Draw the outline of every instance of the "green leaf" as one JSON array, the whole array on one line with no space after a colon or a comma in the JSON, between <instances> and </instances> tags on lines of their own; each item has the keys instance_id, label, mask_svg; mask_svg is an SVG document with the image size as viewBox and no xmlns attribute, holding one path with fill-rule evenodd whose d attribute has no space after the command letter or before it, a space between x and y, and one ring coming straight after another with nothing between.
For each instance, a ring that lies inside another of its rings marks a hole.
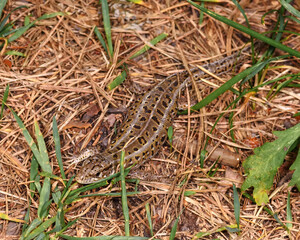
<instances>
[{"instance_id":1,"label":"green leaf","mask_svg":"<svg viewBox=\"0 0 300 240\"><path fill-rule=\"evenodd\" d=\"M295 162L291 165L290 170L295 170L293 174L292 178L289 184L289 186L294 186L295 184L300 192L300 152L298 149L298 152Z\"/></svg>"},{"instance_id":2,"label":"green leaf","mask_svg":"<svg viewBox=\"0 0 300 240\"><path fill-rule=\"evenodd\" d=\"M247 178L243 184L241 189L244 191L253 186L254 188L253 195L257 204L260 205L268 203L268 193L271 188L273 184L274 177L278 169L282 165L283 161L291 146L296 142L300 135L300 124L298 124L291 128L284 131L278 132L274 132L274 135L279 138L270 143L266 143L262 146L254 150L255 154L246 159L243 163L244 170L247 175ZM295 180L295 184L297 184Z\"/></svg>"}]
</instances>

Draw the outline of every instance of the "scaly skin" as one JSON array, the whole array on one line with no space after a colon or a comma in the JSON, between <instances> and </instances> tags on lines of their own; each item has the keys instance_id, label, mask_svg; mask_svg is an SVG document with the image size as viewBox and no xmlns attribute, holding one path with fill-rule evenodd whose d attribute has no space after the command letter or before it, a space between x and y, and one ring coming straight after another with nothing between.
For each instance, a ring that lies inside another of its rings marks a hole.
<instances>
[{"instance_id":1,"label":"scaly skin","mask_svg":"<svg viewBox=\"0 0 300 240\"><path fill-rule=\"evenodd\" d=\"M85 160L83 165L76 177L77 182L84 184L88 184L93 183L113 174L118 170L121 152L123 149L125 152L125 168L141 163L155 155L167 138L167 129L171 126L172 120L176 114L177 103L178 95L190 81L190 74L186 71L183 72L169 76L154 87L129 109L127 119L123 123L119 132L120 136L112 142L110 147L101 153L97 148L88 149L74 160L76 162ZM237 62L237 58L240 53L238 52L230 56L203 66L207 70L215 74L219 74L227 71ZM191 71L193 77L196 81L210 76L197 68L193 68ZM242 52L238 60L240 63L245 57L244 53L250 49L245 48Z\"/></svg>"}]
</instances>

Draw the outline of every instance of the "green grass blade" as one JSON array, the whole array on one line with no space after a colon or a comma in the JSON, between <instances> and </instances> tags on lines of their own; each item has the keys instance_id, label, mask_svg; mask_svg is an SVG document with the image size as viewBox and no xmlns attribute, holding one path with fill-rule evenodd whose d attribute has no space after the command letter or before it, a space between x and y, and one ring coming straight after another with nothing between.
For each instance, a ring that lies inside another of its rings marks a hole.
<instances>
[{"instance_id":1,"label":"green grass blade","mask_svg":"<svg viewBox=\"0 0 300 240\"><path fill-rule=\"evenodd\" d=\"M181 215L184 209L183 208L179 215L175 221L173 226L171 230L169 240L173 240L175 239L176 231L177 233L177 228L180 218Z\"/></svg>"},{"instance_id":2,"label":"green grass blade","mask_svg":"<svg viewBox=\"0 0 300 240\"><path fill-rule=\"evenodd\" d=\"M283 55L285 56L281 56L274 58L258 63L247 69L235 76L225 83L220 87L214 91L200 102L191 107L191 110L198 110L205 106L214 100L226 91L230 89L233 85L237 83L241 80L245 78L247 80L248 80L265 67L270 62L288 57L288 55ZM177 113L181 115L183 114L187 114L187 110Z\"/></svg>"},{"instance_id":3,"label":"green grass blade","mask_svg":"<svg viewBox=\"0 0 300 240\"><path fill-rule=\"evenodd\" d=\"M121 197L122 195L122 193L120 192L110 192L108 193L99 193L93 194L81 195L77 198L93 197L100 196L104 196L109 197L107 196L116 197ZM126 192L126 196L128 197L129 196L133 196L138 194L142 194L141 193L140 191L135 191L131 192Z\"/></svg>"},{"instance_id":4,"label":"green grass blade","mask_svg":"<svg viewBox=\"0 0 300 240\"><path fill-rule=\"evenodd\" d=\"M40 199L38 209L38 217L42 219L48 215L48 210L47 206L49 202L51 187L51 182L49 177L45 177L41 191L40 195Z\"/></svg>"},{"instance_id":5,"label":"green grass blade","mask_svg":"<svg viewBox=\"0 0 300 240\"><path fill-rule=\"evenodd\" d=\"M37 161L34 155L32 158L30 170L30 181L31 181L29 186L30 188L31 193L30 194L32 198L36 189L35 183L33 182L38 174L38 168L39 166Z\"/></svg>"},{"instance_id":6,"label":"green grass blade","mask_svg":"<svg viewBox=\"0 0 300 240\"><path fill-rule=\"evenodd\" d=\"M209 177L213 177L216 173L219 168L218 165L215 169L216 164L217 165L219 161L220 156L213 164L209 170L207 174Z\"/></svg>"},{"instance_id":7,"label":"green grass blade","mask_svg":"<svg viewBox=\"0 0 300 240\"><path fill-rule=\"evenodd\" d=\"M6 55L17 56L26 57L26 53L25 55L24 53L13 50L8 50L10 51L6 51L5 54Z\"/></svg>"},{"instance_id":8,"label":"green grass blade","mask_svg":"<svg viewBox=\"0 0 300 240\"><path fill-rule=\"evenodd\" d=\"M300 12L287 2L284 0L280 0L280 2L285 9L292 14L299 18L300 18Z\"/></svg>"},{"instance_id":9,"label":"green grass blade","mask_svg":"<svg viewBox=\"0 0 300 240\"><path fill-rule=\"evenodd\" d=\"M153 232L153 228L151 216L151 212L149 207L149 203L146 203L145 207L147 216L147 218L149 225L151 236L155 235L154 234Z\"/></svg>"},{"instance_id":10,"label":"green grass blade","mask_svg":"<svg viewBox=\"0 0 300 240\"><path fill-rule=\"evenodd\" d=\"M120 74L108 85L108 89L111 90L118 86L119 85L124 82L127 76L127 74L125 70ZM168 35L165 33L163 33L158 36L150 41L150 43L151 45L155 45L160 41L167 37ZM143 47L139 50L132 56L129 58L132 59L142 54L148 50L149 50L151 46L145 45L144 47ZM126 68L126 65L123 65L123 68Z\"/></svg>"},{"instance_id":11,"label":"green grass blade","mask_svg":"<svg viewBox=\"0 0 300 240\"><path fill-rule=\"evenodd\" d=\"M18 28L12 36L8 38L8 42L10 43L10 42L14 41L20 37L31 27L35 24L37 20L34 21L27 25L22 27Z\"/></svg>"},{"instance_id":12,"label":"green grass blade","mask_svg":"<svg viewBox=\"0 0 300 240\"><path fill-rule=\"evenodd\" d=\"M5 6L7 2L7 0L1 0L0 3L0 20L2 17L2 13Z\"/></svg>"},{"instance_id":13,"label":"green grass blade","mask_svg":"<svg viewBox=\"0 0 300 240\"><path fill-rule=\"evenodd\" d=\"M47 177L51 178L49 179L54 179L60 181L64 186L65 184L65 183L62 178L58 176L51 173L42 171L40 174L40 176Z\"/></svg>"},{"instance_id":14,"label":"green grass blade","mask_svg":"<svg viewBox=\"0 0 300 240\"><path fill-rule=\"evenodd\" d=\"M25 232L29 225L28 225L30 218L30 207L31 201L29 201L28 204L28 208L25 215L24 220L26 223L24 223L22 227L22 231L20 239L21 240L24 238L22 237L24 232Z\"/></svg>"},{"instance_id":15,"label":"green grass blade","mask_svg":"<svg viewBox=\"0 0 300 240\"><path fill-rule=\"evenodd\" d=\"M63 167L61 152L60 138L59 136L57 122L55 116L53 118L53 135L55 146L55 147L56 156L58 163L62 178L65 179L66 179L65 173Z\"/></svg>"},{"instance_id":16,"label":"green grass blade","mask_svg":"<svg viewBox=\"0 0 300 240\"><path fill-rule=\"evenodd\" d=\"M204 14L201 10L200 12L199 19L199 24L200 26L203 22L204 18ZM201 2L201 6L204 7L204 2Z\"/></svg>"},{"instance_id":17,"label":"green grass blade","mask_svg":"<svg viewBox=\"0 0 300 240\"><path fill-rule=\"evenodd\" d=\"M127 75L126 71L122 71L120 75L119 75L108 85L108 89L111 90L113 89L122 83L123 83L127 76Z\"/></svg>"},{"instance_id":18,"label":"green grass blade","mask_svg":"<svg viewBox=\"0 0 300 240\"><path fill-rule=\"evenodd\" d=\"M36 159L43 170L44 171L45 171L49 168L46 166L45 166L41 158L41 155L33 139L26 128L24 124L18 115L10 108L10 109L20 128L21 129L24 136Z\"/></svg>"},{"instance_id":19,"label":"green grass blade","mask_svg":"<svg viewBox=\"0 0 300 240\"><path fill-rule=\"evenodd\" d=\"M279 11L277 10L271 9L273 10L267 11L266 14L265 12L261 18L261 24L265 25L265 20L266 16L271 15L273 13Z\"/></svg>"},{"instance_id":20,"label":"green grass blade","mask_svg":"<svg viewBox=\"0 0 300 240\"><path fill-rule=\"evenodd\" d=\"M125 232L125 236L130 236L129 216L129 212L127 200L126 187L124 169L124 163L125 153L123 150L121 153L120 167L121 181L121 186L122 194L121 196L123 213L124 217Z\"/></svg>"},{"instance_id":21,"label":"green grass blade","mask_svg":"<svg viewBox=\"0 0 300 240\"><path fill-rule=\"evenodd\" d=\"M167 136L168 134L168 138L170 145L170 151L172 151L173 136L173 133L174 131L172 126L171 125L168 129Z\"/></svg>"},{"instance_id":22,"label":"green grass blade","mask_svg":"<svg viewBox=\"0 0 300 240\"><path fill-rule=\"evenodd\" d=\"M97 37L99 40L102 46L108 55L109 57L109 53L104 39L102 36L102 35L99 30L95 25L94 28L94 32Z\"/></svg>"},{"instance_id":23,"label":"green grass blade","mask_svg":"<svg viewBox=\"0 0 300 240\"><path fill-rule=\"evenodd\" d=\"M5 29L5 25L9 18L12 13L17 10L23 8L27 8L27 6L23 6L25 5L14 8L11 12L7 14L3 20L1 21L0 26L0 33L3 29L4 27ZM10 24L14 23L14 22L13 20Z\"/></svg>"},{"instance_id":24,"label":"green grass blade","mask_svg":"<svg viewBox=\"0 0 300 240\"><path fill-rule=\"evenodd\" d=\"M70 187L74 178L76 177L74 176L72 176L68 181L66 184L66 185L62 192L60 201L62 202L65 201L61 198L65 198L63 199L67 198L71 191L71 188Z\"/></svg>"},{"instance_id":25,"label":"green grass blade","mask_svg":"<svg viewBox=\"0 0 300 240\"><path fill-rule=\"evenodd\" d=\"M52 225L55 221L56 217L55 216L47 220L34 229L24 240L30 240L36 237L43 232Z\"/></svg>"},{"instance_id":26,"label":"green grass blade","mask_svg":"<svg viewBox=\"0 0 300 240\"><path fill-rule=\"evenodd\" d=\"M22 219L14 218L5 213L0 213L0 219L1 219L14 222L19 223L24 223L26 222Z\"/></svg>"},{"instance_id":27,"label":"green grass blade","mask_svg":"<svg viewBox=\"0 0 300 240\"><path fill-rule=\"evenodd\" d=\"M293 226L291 222L293 222L293 219L291 211L290 198L290 192L288 192L287 205L287 210L286 208L287 216L287 221L288 221L290 222L286 223L286 227L290 230L289 231L291 230Z\"/></svg>"},{"instance_id":28,"label":"green grass blade","mask_svg":"<svg viewBox=\"0 0 300 240\"><path fill-rule=\"evenodd\" d=\"M248 34L253 37L262 41L272 46L280 49L290 54L299 58L300 58L300 52L299 52L288 47L276 41L250 29L242 25L228 19L209 10L197 4L190 0L187 0L190 4L207 14L212 17L218 20L243 32Z\"/></svg>"},{"instance_id":29,"label":"green grass blade","mask_svg":"<svg viewBox=\"0 0 300 240\"><path fill-rule=\"evenodd\" d=\"M169 35L165 33L163 33L161 34L150 41L150 44L154 46L155 45L159 42L166 38ZM145 45L132 56L129 58L132 59L142 54L151 48L151 46Z\"/></svg>"},{"instance_id":30,"label":"green grass blade","mask_svg":"<svg viewBox=\"0 0 300 240\"><path fill-rule=\"evenodd\" d=\"M297 76L293 76L293 77L279 84L276 89L275 93L272 94L273 97L281 91L281 89L282 89L286 87L293 81L294 81L300 77Z\"/></svg>"},{"instance_id":31,"label":"green grass blade","mask_svg":"<svg viewBox=\"0 0 300 240\"><path fill-rule=\"evenodd\" d=\"M88 237L74 237L62 234L61 233L60 237L69 240L147 240L150 238L146 237L137 237L119 236L106 236ZM159 240L157 239L152 239L155 240Z\"/></svg>"},{"instance_id":32,"label":"green grass blade","mask_svg":"<svg viewBox=\"0 0 300 240\"><path fill-rule=\"evenodd\" d=\"M49 235L47 233L47 235L43 232L39 234L34 240L48 240L49 239Z\"/></svg>"},{"instance_id":33,"label":"green grass blade","mask_svg":"<svg viewBox=\"0 0 300 240\"><path fill-rule=\"evenodd\" d=\"M237 7L242 14L247 24L248 28L250 28L250 25L247 17L245 13L245 12L241 6L236 0L232 0L232 1Z\"/></svg>"},{"instance_id":34,"label":"green grass blade","mask_svg":"<svg viewBox=\"0 0 300 240\"><path fill-rule=\"evenodd\" d=\"M62 202L60 201L62 197L62 194L59 190L57 185L54 190L53 192L52 190L52 198L56 205L58 205Z\"/></svg>"},{"instance_id":35,"label":"green grass blade","mask_svg":"<svg viewBox=\"0 0 300 240\"><path fill-rule=\"evenodd\" d=\"M283 228L287 229L287 227L282 223L278 217L278 215L272 211L272 210L265 206L262 208L275 219ZM250 200L254 203L256 204L256 202L254 198L255 197L253 197L249 194L245 192L243 192L242 195Z\"/></svg>"},{"instance_id":36,"label":"green grass blade","mask_svg":"<svg viewBox=\"0 0 300 240\"><path fill-rule=\"evenodd\" d=\"M233 184L233 188L234 202L234 213L237 225L237 228L240 229L240 206L239 197L235 184Z\"/></svg>"},{"instance_id":37,"label":"green grass blade","mask_svg":"<svg viewBox=\"0 0 300 240\"><path fill-rule=\"evenodd\" d=\"M56 232L61 231L66 224L65 225L64 216L64 211L63 209L64 207L62 203L59 203L58 208L56 215L55 228L50 232Z\"/></svg>"},{"instance_id":38,"label":"green grass blade","mask_svg":"<svg viewBox=\"0 0 300 240\"><path fill-rule=\"evenodd\" d=\"M30 25L30 17L28 14L26 17L25 15L24 22L24 26L28 25L29 23Z\"/></svg>"},{"instance_id":39,"label":"green grass blade","mask_svg":"<svg viewBox=\"0 0 300 240\"><path fill-rule=\"evenodd\" d=\"M5 37L12 33L16 32L18 30L16 29L12 29L13 27L13 23L9 22L11 23L6 24L3 29L0 33L0 37ZM2 47L2 43L0 46L1 47Z\"/></svg>"},{"instance_id":40,"label":"green grass blade","mask_svg":"<svg viewBox=\"0 0 300 240\"><path fill-rule=\"evenodd\" d=\"M67 205L73 203L73 202L78 200L80 197L79 198L79 193L78 193L74 195L73 194L70 198L69 196L64 202L66 206Z\"/></svg>"},{"instance_id":41,"label":"green grass blade","mask_svg":"<svg viewBox=\"0 0 300 240\"><path fill-rule=\"evenodd\" d=\"M291 20L296 22L296 23L300 24L300 20L299 20L293 16L287 16L286 18L292 19ZM298 33L295 34L298 35Z\"/></svg>"},{"instance_id":42,"label":"green grass blade","mask_svg":"<svg viewBox=\"0 0 300 240\"><path fill-rule=\"evenodd\" d=\"M43 20L50 18L52 18L56 16L64 16L64 13L60 12L54 12L56 13L46 14L45 14L32 22L31 23L20 28L10 37L8 38L8 42L11 42L15 40L21 36L30 28L38 21Z\"/></svg>"},{"instance_id":43,"label":"green grass blade","mask_svg":"<svg viewBox=\"0 0 300 240\"><path fill-rule=\"evenodd\" d=\"M7 85L4 93L2 103L0 115L0 120L2 119L5 105L8 97L9 91L9 85Z\"/></svg>"},{"instance_id":44,"label":"green grass blade","mask_svg":"<svg viewBox=\"0 0 300 240\"><path fill-rule=\"evenodd\" d=\"M40 175L37 175L34 180L35 187L37 190L38 194L40 194L42 188L40 182Z\"/></svg>"},{"instance_id":45,"label":"green grass blade","mask_svg":"<svg viewBox=\"0 0 300 240\"><path fill-rule=\"evenodd\" d=\"M74 224L76 223L78 219L76 219L72 221L67 223L56 235L55 237L58 237L56 238L60 237L60 235Z\"/></svg>"},{"instance_id":46,"label":"green grass blade","mask_svg":"<svg viewBox=\"0 0 300 240\"><path fill-rule=\"evenodd\" d=\"M52 169L50 165L48 154L46 146L44 139L37 122L35 121L34 123L35 133L37 140L39 150L41 158L42 164L44 167L43 171L47 172L51 174L52 174Z\"/></svg>"},{"instance_id":47,"label":"green grass blade","mask_svg":"<svg viewBox=\"0 0 300 240\"><path fill-rule=\"evenodd\" d=\"M30 233L32 231L38 227L42 222L42 220L38 218L37 218L35 219L34 219L28 227L23 233L21 237L21 238L25 239Z\"/></svg>"},{"instance_id":48,"label":"green grass blade","mask_svg":"<svg viewBox=\"0 0 300 240\"><path fill-rule=\"evenodd\" d=\"M53 12L55 13L45 14L40 17L36 19L38 21L47 19L52 18L58 16L65 16L65 13L61 12Z\"/></svg>"},{"instance_id":49,"label":"green grass blade","mask_svg":"<svg viewBox=\"0 0 300 240\"><path fill-rule=\"evenodd\" d=\"M103 21L105 33L106 34L106 38L108 46L110 58L112 61L113 55L113 49L111 33L111 26L109 14L109 10L107 0L100 0L100 1L102 8Z\"/></svg>"}]
</instances>

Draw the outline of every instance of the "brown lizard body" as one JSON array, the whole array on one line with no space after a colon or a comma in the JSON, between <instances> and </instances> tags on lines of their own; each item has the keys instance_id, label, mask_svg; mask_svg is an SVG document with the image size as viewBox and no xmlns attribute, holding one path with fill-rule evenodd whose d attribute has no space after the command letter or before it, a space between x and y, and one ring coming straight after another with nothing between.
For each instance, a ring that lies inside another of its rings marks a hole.
<instances>
[{"instance_id":1,"label":"brown lizard body","mask_svg":"<svg viewBox=\"0 0 300 240\"><path fill-rule=\"evenodd\" d=\"M121 150L125 150L125 167L129 167L141 163L155 155L167 138L167 130L171 125L177 111L177 103L178 95L190 81L190 75L186 70L177 74L172 75L166 78L155 86L148 92L141 97L129 110L127 119L123 122L119 132L120 136L114 140L111 144L105 151L101 153L95 148L87 150L75 159L73 159L77 162L82 160L86 160L75 179L80 183L85 184L96 182L116 172L120 161ZM241 53L237 52L232 55L209 64L204 65L202 67L215 74L219 74L228 71L237 61L237 57ZM191 71L192 76L196 81L209 76L208 74L198 68L193 68ZM245 58L243 52L247 52L249 48L245 48L242 52L238 62Z\"/></svg>"}]
</instances>

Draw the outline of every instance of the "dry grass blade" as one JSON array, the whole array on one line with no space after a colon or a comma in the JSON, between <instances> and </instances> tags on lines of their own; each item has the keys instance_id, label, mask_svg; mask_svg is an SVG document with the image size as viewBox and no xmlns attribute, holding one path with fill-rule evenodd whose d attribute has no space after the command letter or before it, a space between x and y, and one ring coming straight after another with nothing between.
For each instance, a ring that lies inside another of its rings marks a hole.
<instances>
[{"instance_id":1,"label":"dry grass blade","mask_svg":"<svg viewBox=\"0 0 300 240\"><path fill-rule=\"evenodd\" d=\"M147 1L146 6L124 1L103 1L106 6L105 21L109 20L110 27L104 23L101 4L97 1L44 1L39 4L32 0L24 1L0 1L1 22L0 27L2 57L0 61L0 100L5 99L5 90L9 84L9 93L2 111L3 115L0 121L0 212L16 219L24 219L26 223L21 234L21 224L0 219L1 239L48 238L85 239L89 236L111 238L125 234L124 214L122 209L120 176L119 172L101 182L86 186L81 186L73 180L82 164L70 164L71 160L86 147L95 146L105 150L118 134L119 126L128 120L124 109L130 109L141 98L132 91L131 84L147 92L170 75L224 58L242 49L250 39L249 32L238 31L200 11L189 3L176 0L164 1ZM223 74L216 73L189 87L179 95L180 105L193 105L200 99L207 101L202 108L188 115L174 116L172 149L167 142L160 148L155 156L129 171L125 169L127 202L131 236L122 239L169 239L172 227L183 208L174 238L186 240L202 238L213 239L258 239L299 238L300 225L296 222L300 212L299 193L296 187L288 186L296 165L291 165L296 157L294 152L287 154L284 164L280 167L270 191L271 200L268 206L259 208L253 200L251 191L241 194L240 201L239 233L235 233L236 224L233 184L239 188L245 178L241 162L253 153L253 149L276 139L272 132L286 130L297 124L300 110L299 87L299 59L295 57L273 59L286 53L284 49L271 48L267 50L263 47L259 57L263 56L267 67L254 76L251 51L246 51L245 60L239 65ZM200 6L256 32L261 39L266 37L299 53L299 20L282 6L279 1L255 0L248 4L240 0L241 9L231 2L201 3ZM200 165L198 156L206 143L219 151L216 157L204 154ZM123 70L126 74L126 81L119 84L110 92L107 87ZM220 167L214 164L219 155L241 159L230 166L219 161ZM245 69L253 78L231 82L230 78L243 73ZM208 101L207 97L226 82L228 86ZM299 9L298 1L291 1L290 5L295 9ZM35 132L36 122L40 128L38 141ZM168 35L154 45L151 40ZM148 48L146 52L133 58L136 52ZM68 14L50 17L52 12ZM41 153L40 147L47 148L48 160L45 152ZM21 53L22 57L5 53ZM24 33L15 35L17 28ZM8 43L9 36L15 41ZM182 144L176 144L178 138ZM41 20L41 16L49 17Z\"/></svg>"}]
</instances>

